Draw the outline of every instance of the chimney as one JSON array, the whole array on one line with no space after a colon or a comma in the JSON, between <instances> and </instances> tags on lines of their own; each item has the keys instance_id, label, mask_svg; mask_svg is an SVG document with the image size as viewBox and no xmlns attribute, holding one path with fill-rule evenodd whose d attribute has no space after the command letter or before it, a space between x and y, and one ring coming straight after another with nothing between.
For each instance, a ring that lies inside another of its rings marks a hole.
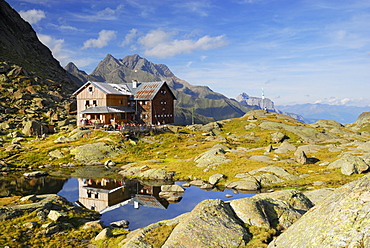
<instances>
[{"instance_id":1,"label":"chimney","mask_svg":"<svg viewBox=\"0 0 370 248\"><path fill-rule=\"evenodd\" d=\"M137 88L138 84L138 81L136 80L132 80L133 88Z\"/></svg>"}]
</instances>

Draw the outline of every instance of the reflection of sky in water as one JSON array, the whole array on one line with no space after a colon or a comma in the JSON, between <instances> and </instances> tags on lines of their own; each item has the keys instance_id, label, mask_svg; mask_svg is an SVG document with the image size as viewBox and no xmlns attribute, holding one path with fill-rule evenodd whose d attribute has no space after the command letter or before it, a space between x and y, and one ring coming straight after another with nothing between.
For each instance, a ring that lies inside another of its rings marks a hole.
<instances>
[{"instance_id":1,"label":"reflection of sky in water","mask_svg":"<svg viewBox=\"0 0 370 248\"><path fill-rule=\"evenodd\" d=\"M61 191L58 192L58 195L65 197L68 201L73 202L77 201L79 196L78 195L78 180L75 178L69 178L65 184L64 185Z\"/></svg>"},{"instance_id":2,"label":"reflection of sky in water","mask_svg":"<svg viewBox=\"0 0 370 248\"><path fill-rule=\"evenodd\" d=\"M128 220L130 223L129 227L131 230L149 225L149 224L164 220L173 218L179 215L190 211L200 202L207 199L220 199L226 201L234 199L249 197L253 195L242 193L237 194L232 190L225 189L223 192L201 190L200 188L192 186L188 188L185 188L185 192L182 196L182 200L178 203L170 203L167 209L159 209L142 206L138 209L135 209L133 205L125 205L107 212L102 215L102 219L107 226L111 222L122 220ZM69 201L74 202L78 200L78 180L75 178L70 178L64 185L63 189L58 194L68 199ZM231 194L234 197L228 198L224 195Z\"/></svg>"}]
</instances>

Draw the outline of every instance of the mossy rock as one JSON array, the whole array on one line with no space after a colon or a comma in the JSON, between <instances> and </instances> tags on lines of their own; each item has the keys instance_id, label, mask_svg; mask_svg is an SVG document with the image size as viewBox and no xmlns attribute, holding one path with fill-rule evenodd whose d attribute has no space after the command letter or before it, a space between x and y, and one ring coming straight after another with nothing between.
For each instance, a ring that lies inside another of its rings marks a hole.
<instances>
[{"instance_id":1,"label":"mossy rock","mask_svg":"<svg viewBox=\"0 0 370 248\"><path fill-rule=\"evenodd\" d=\"M88 144L77 147L70 150L70 154L75 155L75 160L85 163L96 160L100 160L109 158L113 158L119 154L123 154L123 151L117 147L115 147L108 145L103 142L100 142L96 143Z\"/></svg>"}]
</instances>

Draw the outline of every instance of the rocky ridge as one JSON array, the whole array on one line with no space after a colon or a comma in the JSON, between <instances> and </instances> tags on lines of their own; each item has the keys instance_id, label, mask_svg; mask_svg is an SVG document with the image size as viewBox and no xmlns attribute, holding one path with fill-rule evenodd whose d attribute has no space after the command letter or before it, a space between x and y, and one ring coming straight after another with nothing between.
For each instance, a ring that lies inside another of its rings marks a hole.
<instances>
[{"instance_id":1,"label":"rocky ridge","mask_svg":"<svg viewBox=\"0 0 370 248\"><path fill-rule=\"evenodd\" d=\"M66 126L73 118L70 114L75 110L75 106L70 98L72 93L77 89L78 85L68 77L67 73L53 56L50 50L40 42L35 32L32 28L30 24L23 20L17 12L9 6L7 2L0 0L0 13L1 17L0 24L0 122L0 130L9 130L26 128L23 134L30 135L39 134L48 132L47 125ZM34 122L26 124L29 120Z\"/></svg>"},{"instance_id":2,"label":"rocky ridge","mask_svg":"<svg viewBox=\"0 0 370 248\"><path fill-rule=\"evenodd\" d=\"M11 65L15 64L20 66L31 75L37 75L44 79L49 79L53 82L57 82L63 87L63 91L71 93L76 89L77 85L69 79L65 70L61 67L59 63L52 55L51 51L43 44L39 40L36 33L28 22L24 21L16 11L10 7L8 3L2 0L0 2L0 16L2 17L0 21L0 46L1 50L0 55L0 62L5 62Z\"/></svg>"},{"instance_id":3,"label":"rocky ridge","mask_svg":"<svg viewBox=\"0 0 370 248\"><path fill-rule=\"evenodd\" d=\"M28 72L22 67L4 62L0 62L0 112L0 130L4 130L23 129L24 135L39 135L50 132L46 125L52 125L61 127L66 126L75 122L75 117L72 115L76 109L75 103L71 101L69 93L64 90L63 84L50 80L44 80Z\"/></svg>"}]
</instances>

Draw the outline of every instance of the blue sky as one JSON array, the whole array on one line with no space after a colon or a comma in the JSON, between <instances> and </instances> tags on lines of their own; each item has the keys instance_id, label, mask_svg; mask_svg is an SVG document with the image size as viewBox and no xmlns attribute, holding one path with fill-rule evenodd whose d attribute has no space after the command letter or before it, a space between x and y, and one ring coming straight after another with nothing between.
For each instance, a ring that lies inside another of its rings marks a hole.
<instances>
[{"instance_id":1,"label":"blue sky","mask_svg":"<svg viewBox=\"0 0 370 248\"><path fill-rule=\"evenodd\" d=\"M319 102L323 103L365 106L370 104L370 0L215 0L190 1L164 0L107 0L103 1L91 0L8 0L7 2L26 20L33 26L41 41L50 48L63 67L69 62L73 62L81 69L89 74L108 53L118 59L136 53L154 63L167 65L176 76L194 85L205 85L218 92L233 98L243 92L253 96L261 96L262 87L266 96L274 101L276 105L284 105Z\"/></svg>"}]
</instances>

